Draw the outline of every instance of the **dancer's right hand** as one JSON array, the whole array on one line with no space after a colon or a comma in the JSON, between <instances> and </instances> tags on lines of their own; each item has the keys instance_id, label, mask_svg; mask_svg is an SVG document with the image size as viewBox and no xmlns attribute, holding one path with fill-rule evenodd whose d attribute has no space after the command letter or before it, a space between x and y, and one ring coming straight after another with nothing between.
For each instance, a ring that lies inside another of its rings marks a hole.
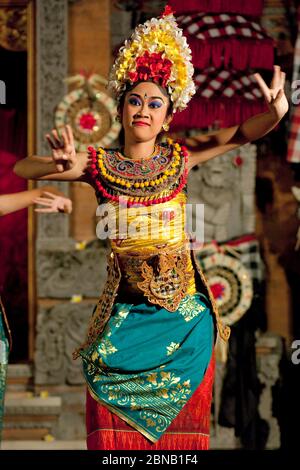
<instances>
[{"instance_id":1,"label":"dancer's right hand","mask_svg":"<svg viewBox=\"0 0 300 470\"><path fill-rule=\"evenodd\" d=\"M63 172L72 169L77 163L77 159L72 128L68 125L61 131L61 138L60 138L56 129L51 130L51 135L47 133L46 137L52 152L52 157L56 166L57 172Z\"/></svg>"}]
</instances>

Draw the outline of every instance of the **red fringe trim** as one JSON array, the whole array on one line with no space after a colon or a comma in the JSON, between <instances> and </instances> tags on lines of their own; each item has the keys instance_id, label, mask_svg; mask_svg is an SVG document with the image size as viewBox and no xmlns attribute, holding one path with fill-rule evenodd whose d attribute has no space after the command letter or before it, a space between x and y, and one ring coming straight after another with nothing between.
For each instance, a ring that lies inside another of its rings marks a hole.
<instances>
[{"instance_id":1,"label":"red fringe trim","mask_svg":"<svg viewBox=\"0 0 300 470\"><path fill-rule=\"evenodd\" d=\"M203 129L215 125L221 128L229 127L240 124L249 118L259 113L267 111L267 107L264 100L257 100L253 102L245 99L223 98L205 99L196 96L191 101L187 109L180 113L176 113L171 124L171 130L172 132L190 129Z\"/></svg>"},{"instance_id":2,"label":"red fringe trim","mask_svg":"<svg viewBox=\"0 0 300 470\"><path fill-rule=\"evenodd\" d=\"M178 415L172 422L166 431L156 443L152 443L138 431L105 407L92 398L88 391L87 393L86 413L87 427L87 448L90 450L209 450L209 436L211 409L212 392L215 367L215 358L213 354L210 364L200 385Z\"/></svg>"},{"instance_id":3,"label":"red fringe trim","mask_svg":"<svg viewBox=\"0 0 300 470\"><path fill-rule=\"evenodd\" d=\"M176 16L177 15L194 12L229 13L238 13L247 16L247 15L255 17L261 16L263 7L263 0L252 0L248 1L242 0L184 0L186 1L178 0L169 0L168 3L172 8L175 12Z\"/></svg>"},{"instance_id":4,"label":"red fringe trim","mask_svg":"<svg viewBox=\"0 0 300 470\"><path fill-rule=\"evenodd\" d=\"M274 57L274 44L272 39L252 40L239 40L235 38L229 38L225 37L221 39L213 39L209 41L204 41L197 38L184 32L192 52L193 62L194 67L202 69L212 66L218 69L223 68L232 68L238 70L247 70L250 68L273 69Z\"/></svg>"}]
</instances>

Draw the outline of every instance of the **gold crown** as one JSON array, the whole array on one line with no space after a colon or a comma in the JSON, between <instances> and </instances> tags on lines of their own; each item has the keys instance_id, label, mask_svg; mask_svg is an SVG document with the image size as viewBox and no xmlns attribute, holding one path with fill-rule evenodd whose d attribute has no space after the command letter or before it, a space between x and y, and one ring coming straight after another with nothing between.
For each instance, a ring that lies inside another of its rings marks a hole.
<instances>
[{"instance_id":1,"label":"gold crown","mask_svg":"<svg viewBox=\"0 0 300 470\"><path fill-rule=\"evenodd\" d=\"M110 74L108 87L119 99L126 89L126 85L130 85L142 81L152 81L167 89L173 105L173 112L184 110L191 98L195 93L195 86L192 78L194 71L191 52L186 40L177 24L171 8L167 6L161 17L148 20L142 25L138 25L131 36L120 49Z\"/></svg>"}]
</instances>

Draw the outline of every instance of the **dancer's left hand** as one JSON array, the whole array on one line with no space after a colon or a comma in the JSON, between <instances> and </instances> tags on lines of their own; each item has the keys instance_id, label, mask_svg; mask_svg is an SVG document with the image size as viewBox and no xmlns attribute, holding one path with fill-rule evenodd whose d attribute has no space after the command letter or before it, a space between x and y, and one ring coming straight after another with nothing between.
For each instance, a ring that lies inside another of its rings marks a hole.
<instances>
[{"instance_id":1,"label":"dancer's left hand","mask_svg":"<svg viewBox=\"0 0 300 470\"><path fill-rule=\"evenodd\" d=\"M274 72L270 87L269 88L259 73L255 73L254 75L267 103L269 110L274 116L278 121L285 115L288 110L289 105L286 97L284 91L285 77L286 73L282 72L280 66L276 65L274 67Z\"/></svg>"}]
</instances>

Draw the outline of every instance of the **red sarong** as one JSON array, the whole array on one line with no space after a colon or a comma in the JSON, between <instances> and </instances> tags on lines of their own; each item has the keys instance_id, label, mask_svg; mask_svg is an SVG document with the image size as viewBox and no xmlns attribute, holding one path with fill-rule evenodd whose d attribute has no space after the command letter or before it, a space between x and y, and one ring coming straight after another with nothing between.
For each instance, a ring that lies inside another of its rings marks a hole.
<instances>
[{"instance_id":1,"label":"red sarong","mask_svg":"<svg viewBox=\"0 0 300 470\"><path fill-rule=\"evenodd\" d=\"M167 429L167 430L156 443L152 443L138 431L128 424L115 414L110 411L103 405L98 403L87 390L86 414L87 436L87 446L88 450L209 450L209 436L213 380L214 382L215 359L213 355L202 382L183 408Z\"/></svg>"}]
</instances>

